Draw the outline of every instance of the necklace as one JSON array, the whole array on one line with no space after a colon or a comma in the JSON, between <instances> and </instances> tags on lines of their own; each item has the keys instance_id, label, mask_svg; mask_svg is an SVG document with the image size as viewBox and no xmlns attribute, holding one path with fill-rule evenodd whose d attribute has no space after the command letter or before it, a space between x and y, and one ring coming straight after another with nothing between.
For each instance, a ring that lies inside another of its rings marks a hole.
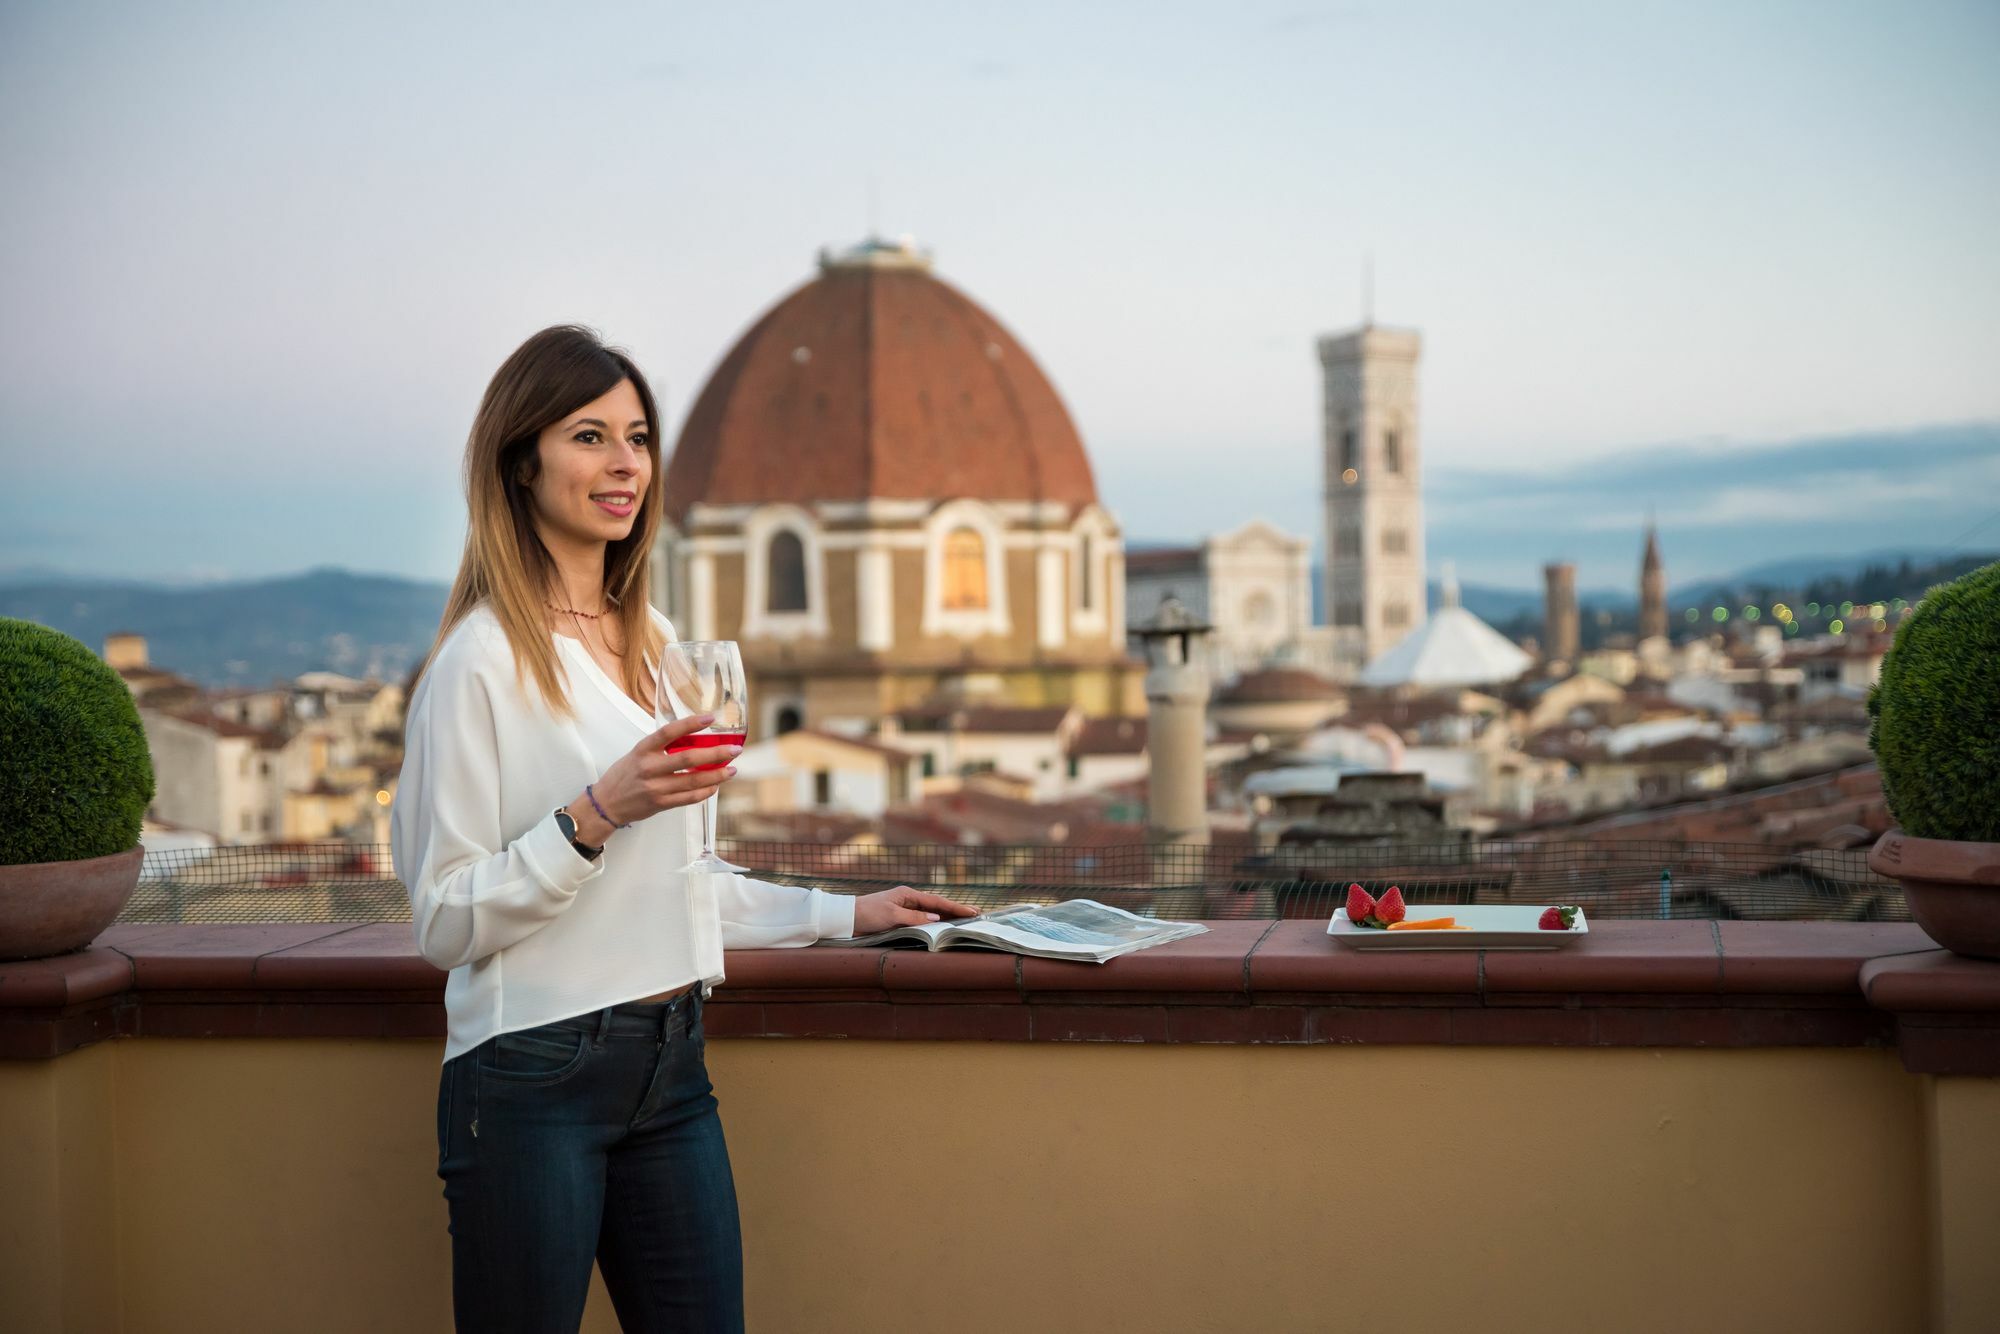
<instances>
[{"instance_id":1,"label":"necklace","mask_svg":"<svg viewBox=\"0 0 2000 1334\"><path fill-rule=\"evenodd\" d=\"M577 610L558 606L551 602L544 604L552 609L576 616L595 620L610 614L609 612L595 613L582 612ZM591 645L585 636L579 634L578 639L595 658L596 654L595 646ZM616 599L607 594L607 598L612 602L614 606L618 605ZM644 701L634 700L642 707L650 707ZM606 651L611 652L607 643ZM622 684L619 689L624 690ZM583 628L580 624L579 631Z\"/></svg>"},{"instance_id":2,"label":"necklace","mask_svg":"<svg viewBox=\"0 0 2000 1334\"><path fill-rule=\"evenodd\" d=\"M557 605L552 602L545 602L546 607L577 617L595 621L611 614L609 610L598 613L590 613ZM578 639L595 657L597 650L584 632L584 626L579 622L577 627L579 631ZM622 653L612 648L607 639L604 652L611 654L614 659L622 658ZM619 605L618 600L607 593L606 598L615 608Z\"/></svg>"},{"instance_id":3,"label":"necklace","mask_svg":"<svg viewBox=\"0 0 2000 1334\"><path fill-rule=\"evenodd\" d=\"M594 620L610 614L609 610L598 613L590 613L558 605L552 602L545 602L545 606L564 613L588 618ZM605 600L615 608L621 606L620 599L606 591L604 595Z\"/></svg>"}]
</instances>

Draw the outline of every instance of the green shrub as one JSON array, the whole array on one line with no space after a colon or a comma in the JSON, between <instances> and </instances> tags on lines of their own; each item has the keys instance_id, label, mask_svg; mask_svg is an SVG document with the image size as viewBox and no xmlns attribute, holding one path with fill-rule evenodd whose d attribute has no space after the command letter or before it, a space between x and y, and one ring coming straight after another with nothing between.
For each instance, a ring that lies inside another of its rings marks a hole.
<instances>
[{"instance_id":1,"label":"green shrub","mask_svg":"<svg viewBox=\"0 0 2000 1334\"><path fill-rule=\"evenodd\" d=\"M141 820L155 792L155 777L144 730L133 696L118 674L76 638L28 621L0 617L0 865L77 860L127 851L138 843Z\"/></svg>"},{"instance_id":2,"label":"green shrub","mask_svg":"<svg viewBox=\"0 0 2000 1334\"><path fill-rule=\"evenodd\" d=\"M1899 628L1867 705L1872 720L1869 743L1876 754L1889 807L1905 832L1915 837L2000 843L2000 563L1994 563L1930 590Z\"/></svg>"}]
</instances>

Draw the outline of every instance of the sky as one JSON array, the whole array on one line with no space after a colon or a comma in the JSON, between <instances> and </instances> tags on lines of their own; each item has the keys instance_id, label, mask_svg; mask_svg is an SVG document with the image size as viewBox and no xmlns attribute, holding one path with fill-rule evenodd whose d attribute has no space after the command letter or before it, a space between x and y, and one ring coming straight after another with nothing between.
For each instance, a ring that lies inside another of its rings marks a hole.
<instances>
[{"instance_id":1,"label":"sky","mask_svg":"<svg viewBox=\"0 0 2000 1334\"><path fill-rule=\"evenodd\" d=\"M579 320L632 350L655 384L671 442L699 385L754 317L811 276L819 247L907 233L1032 350L1077 419L1105 500L1134 540L1192 539L1260 516L1317 541L1320 421L1314 337L1358 322L1368 270L1377 321L1418 329L1428 555L1473 582L1531 587L1543 559L1575 558L1583 587L1628 583L1645 509L1657 513L1677 578L1840 545L2000 544L2000 249L1989 240L2000 210L2000 5L1988 3L1268 4L799 5L0 5L0 565L172 579L254 577L326 565L447 580L464 540L461 450L481 390L506 353L540 326Z\"/></svg>"}]
</instances>

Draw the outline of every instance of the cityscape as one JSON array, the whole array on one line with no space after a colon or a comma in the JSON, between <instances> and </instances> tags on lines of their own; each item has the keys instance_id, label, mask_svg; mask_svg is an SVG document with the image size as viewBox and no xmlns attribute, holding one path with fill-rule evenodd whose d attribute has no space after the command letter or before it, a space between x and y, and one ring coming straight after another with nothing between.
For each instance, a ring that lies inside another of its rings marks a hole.
<instances>
[{"instance_id":1,"label":"cityscape","mask_svg":"<svg viewBox=\"0 0 2000 1334\"><path fill-rule=\"evenodd\" d=\"M1105 846L1167 843L1203 850L1205 874L1247 874L1282 849L1360 852L1491 840L1721 842L1783 856L1868 847L1891 823L1867 743L1866 698L1911 599L1801 580L1799 604L1669 606L1670 539L1654 524L1632 534L1632 616L1581 612L1574 563L1549 561L1540 618L1512 617L1505 635L1461 604L1456 570L1426 563L1421 331L1369 325L1320 337L1323 521L1318 533L1287 533L1259 514L1217 515L1218 528L1185 545L1130 548L1049 369L994 311L950 283L914 240L875 238L821 251L811 278L758 313L696 398L667 463L669 518L651 562L655 598L685 638L739 641L754 702L749 745L721 801L724 836L759 848L772 871L828 869L828 857L886 848L1045 845L1102 866ZM272 885L289 885L333 843L353 846L356 868L379 867L400 768L402 714L410 683L316 669L270 685L207 688L150 657L145 635L117 632L101 648L138 700L159 776L144 842L187 868L203 849L259 846ZM1205 707L1173 716L1200 734L1161 748L1148 674L1194 673ZM1192 626L1186 664L1156 662L1161 621ZM1198 791L1199 819L1162 819L1151 804L1169 791ZM1876 576L1896 588L1927 577L1907 564ZM1830 911L1895 911L1865 893Z\"/></svg>"}]
</instances>

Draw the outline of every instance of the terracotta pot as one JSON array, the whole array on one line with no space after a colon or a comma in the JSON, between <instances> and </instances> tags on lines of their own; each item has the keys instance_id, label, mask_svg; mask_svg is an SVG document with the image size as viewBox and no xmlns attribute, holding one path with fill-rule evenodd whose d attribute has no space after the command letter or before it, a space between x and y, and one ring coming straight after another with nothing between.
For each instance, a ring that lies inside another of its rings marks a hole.
<instances>
[{"instance_id":1,"label":"terracotta pot","mask_svg":"<svg viewBox=\"0 0 2000 1334\"><path fill-rule=\"evenodd\" d=\"M1941 840L1910 837L1897 828L1884 835L1872 848L1867 862L1872 870L1901 882L1914 919L1941 946L1956 953L1981 959L2000 959L2000 843Z\"/></svg>"},{"instance_id":2,"label":"terracotta pot","mask_svg":"<svg viewBox=\"0 0 2000 1334\"><path fill-rule=\"evenodd\" d=\"M114 921L136 888L144 856L143 844L124 852L80 860L0 866L0 960L48 957L82 949Z\"/></svg>"}]
</instances>

